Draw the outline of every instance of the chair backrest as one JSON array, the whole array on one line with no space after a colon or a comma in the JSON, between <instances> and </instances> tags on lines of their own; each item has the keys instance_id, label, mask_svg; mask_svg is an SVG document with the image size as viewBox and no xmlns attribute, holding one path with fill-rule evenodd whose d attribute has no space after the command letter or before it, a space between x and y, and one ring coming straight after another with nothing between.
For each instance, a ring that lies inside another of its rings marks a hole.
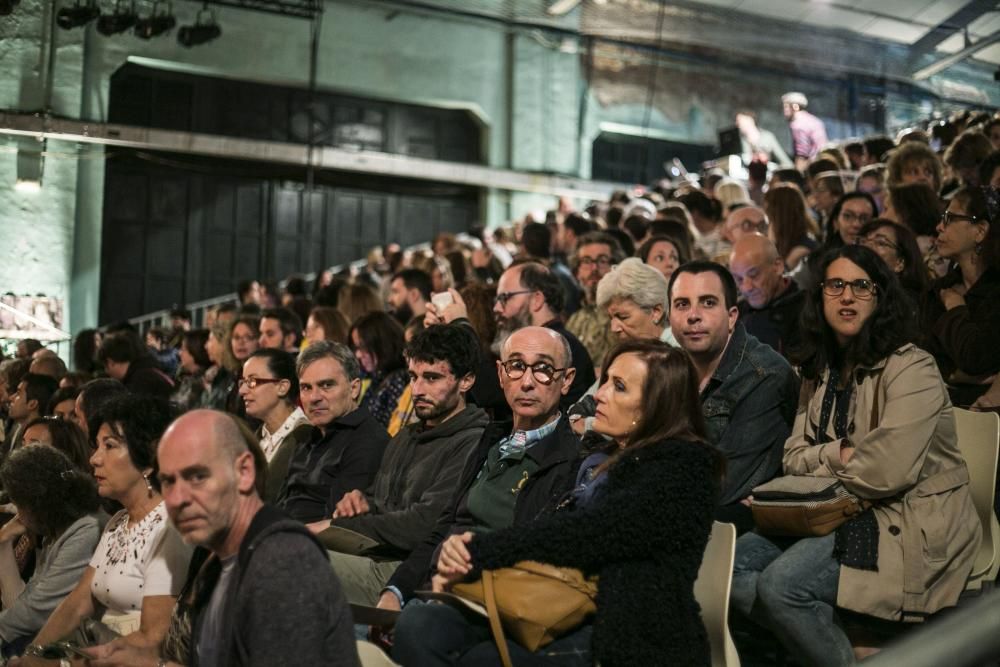
<instances>
[{"instance_id":1,"label":"chair backrest","mask_svg":"<svg viewBox=\"0 0 1000 667\"><path fill-rule=\"evenodd\" d=\"M362 667L396 667L396 664L376 645L366 641L358 640L356 644L360 660Z\"/></svg>"},{"instance_id":2,"label":"chair backrest","mask_svg":"<svg viewBox=\"0 0 1000 667\"><path fill-rule=\"evenodd\" d=\"M740 662L728 628L728 610L735 550L736 531L733 524L714 522L710 536L694 587L694 595L701 608L702 618L708 634L713 667L739 667Z\"/></svg>"},{"instance_id":3,"label":"chair backrest","mask_svg":"<svg viewBox=\"0 0 1000 667\"><path fill-rule=\"evenodd\" d=\"M982 552L975 569L988 568L996 561L1000 554L995 553L997 519L994 508L998 459L1000 455L1000 416L991 412L975 412L954 408L958 446L968 466L970 477L970 492L983 528ZM986 552L993 549L992 554Z\"/></svg>"}]
</instances>

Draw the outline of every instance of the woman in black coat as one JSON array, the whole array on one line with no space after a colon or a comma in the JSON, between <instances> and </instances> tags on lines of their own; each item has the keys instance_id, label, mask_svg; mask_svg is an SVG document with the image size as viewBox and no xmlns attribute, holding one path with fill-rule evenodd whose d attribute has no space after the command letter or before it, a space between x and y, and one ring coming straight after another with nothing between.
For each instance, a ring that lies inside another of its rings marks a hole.
<instances>
[{"instance_id":1,"label":"woman in black coat","mask_svg":"<svg viewBox=\"0 0 1000 667\"><path fill-rule=\"evenodd\" d=\"M560 664L600 664L604 667L710 664L709 645L692 589L709 536L722 466L720 454L706 444L695 370L685 352L652 339L623 342L609 354L598 393L594 429L613 439L611 450L594 454L585 459L567 510L549 514L527 526L482 534L458 534L444 543L434 584L438 590L479 570L506 567L522 560L534 560L560 566L580 568L587 575L598 575L597 614L591 627L576 632L592 632L592 655L568 660L565 654L551 660ZM530 662L546 662L544 647Z\"/></svg>"}]
</instances>

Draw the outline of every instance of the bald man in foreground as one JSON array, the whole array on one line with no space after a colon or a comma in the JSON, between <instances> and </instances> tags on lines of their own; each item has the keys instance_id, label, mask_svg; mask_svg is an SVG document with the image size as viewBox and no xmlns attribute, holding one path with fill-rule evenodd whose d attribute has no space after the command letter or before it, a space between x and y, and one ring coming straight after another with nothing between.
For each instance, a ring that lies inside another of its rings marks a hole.
<instances>
[{"instance_id":1,"label":"bald man in foreground","mask_svg":"<svg viewBox=\"0 0 1000 667\"><path fill-rule=\"evenodd\" d=\"M787 358L789 350L798 343L798 322L806 294L800 290L795 282L784 275L785 265L774 243L766 237L752 232L743 236L734 244L730 259L729 266L743 299L739 304L739 319L749 333Z\"/></svg>"},{"instance_id":2,"label":"bald man in foreground","mask_svg":"<svg viewBox=\"0 0 1000 667\"><path fill-rule=\"evenodd\" d=\"M200 667L324 665L358 667L351 615L338 581L329 566L325 550L300 522L294 521L261 501L266 461L253 434L233 416L220 412L199 409L177 419L166 431L158 447L159 480L169 516L186 543L196 546L187 582L178 600L163 647L154 653L115 642L91 649L94 667L128 665L133 667L196 664Z\"/></svg>"}]
</instances>

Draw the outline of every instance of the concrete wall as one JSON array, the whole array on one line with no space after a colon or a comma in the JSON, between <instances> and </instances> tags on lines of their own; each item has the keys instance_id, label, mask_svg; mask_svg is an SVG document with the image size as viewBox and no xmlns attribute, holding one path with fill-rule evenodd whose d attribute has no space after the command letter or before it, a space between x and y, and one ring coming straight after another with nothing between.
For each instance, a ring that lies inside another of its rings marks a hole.
<instances>
[{"instance_id":1,"label":"concrete wall","mask_svg":"<svg viewBox=\"0 0 1000 667\"><path fill-rule=\"evenodd\" d=\"M327 3L319 51L319 87L382 99L470 109L484 124L484 154L489 165L589 177L590 147L604 122L643 127L679 141L713 143L718 128L729 124L734 110L744 105L763 110L761 124L783 138L785 128L776 97L789 88L799 88L816 98L815 108L830 121L833 137L870 129L851 126L844 99L844 76L832 81L817 74L754 70L697 58L668 57L606 45L600 45L590 79L579 39L557 31L511 29L499 22L396 7L386 3L345 1ZM67 298L72 331L96 324L105 157L101 149L49 143L42 193L27 196L13 190L15 153L0 150L0 290L43 292ZM189 50L177 44L174 34L146 42L131 35L102 37L93 28L56 31L56 64L50 104L53 114L100 121L106 119L110 76L129 58L143 59L143 63L248 80L304 86L308 83L309 22L223 8L215 10L224 33L220 39ZM50 0L23 0L12 16L0 18L0 108L34 110L44 106ZM488 190L483 197L483 218L494 225L531 209L552 207L552 198ZM990 72L962 66L959 85L936 82L937 90L954 91L956 85L984 88ZM192 22L200 4L178 0L173 6L180 25ZM651 66L657 69L653 109L647 113L646 98ZM564 25L571 29L580 17L569 16Z\"/></svg>"}]
</instances>

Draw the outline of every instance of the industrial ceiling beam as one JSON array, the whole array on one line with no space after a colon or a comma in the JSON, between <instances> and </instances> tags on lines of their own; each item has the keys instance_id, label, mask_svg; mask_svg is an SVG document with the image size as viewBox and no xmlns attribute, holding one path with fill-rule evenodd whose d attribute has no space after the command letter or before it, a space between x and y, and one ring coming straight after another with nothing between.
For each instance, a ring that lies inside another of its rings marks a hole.
<instances>
[{"instance_id":1,"label":"industrial ceiling beam","mask_svg":"<svg viewBox=\"0 0 1000 667\"><path fill-rule=\"evenodd\" d=\"M199 0L205 4L219 6L229 7L298 18L312 19L323 11L322 0Z\"/></svg>"},{"instance_id":2,"label":"industrial ceiling beam","mask_svg":"<svg viewBox=\"0 0 1000 667\"><path fill-rule=\"evenodd\" d=\"M947 56L931 64L920 69L913 74L913 79L917 81L924 80L970 57L981 50L993 44L1000 42L1000 31L996 31L991 35L980 40L953 54Z\"/></svg>"},{"instance_id":3,"label":"industrial ceiling beam","mask_svg":"<svg viewBox=\"0 0 1000 667\"><path fill-rule=\"evenodd\" d=\"M931 29L922 37L911 45L909 52L911 61L916 60L921 56L932 52L942 42L954 34L963 30L974 21L986 13L996 10L998 6L997 0L971 0L971 1L939 24Z\"/></svg>"},{"instance_id":4,"label":"industrial ceiling beam","mask_svg":"<svg viewBox=\"0 0 1000 667\"><path fill-rule=\"evenodd\" d=\"M310 151L308 145L112 124L49 118L40 115L0 111L0 134L72 142L242 160L380 175L511 191L586 199L606 199L614 190L631 188L628 184L598 181L503 169L474 164L459 163L371 151L361 151L319 146Z\"/></svg>"}]
</instances>

